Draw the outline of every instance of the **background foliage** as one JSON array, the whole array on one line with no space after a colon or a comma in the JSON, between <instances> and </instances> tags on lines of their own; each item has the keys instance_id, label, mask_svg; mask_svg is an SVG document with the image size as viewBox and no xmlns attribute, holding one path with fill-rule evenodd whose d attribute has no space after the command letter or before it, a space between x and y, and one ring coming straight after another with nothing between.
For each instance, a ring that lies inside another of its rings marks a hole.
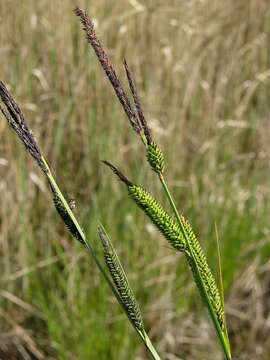
<instances>
[{"instance_id":1,"label":"background foliage","mask_svg":"<svg viewBox=\"0 0 270 360\"><path fill-rule=\"evenodd\" d=\"M98 33L122 79L124 75L122 60L126 57L135 75L149 122L155 137L162 146L168 164L166 172L179 209L189 218L207 252L212 268L216 270L215 221L220 237L229 326L236 359L268 359L270 348L265 344L269 331L269 286L270 282L269 207L270 66L270 8L267 0L189 0L148 1L126 0L73 1L69 0L8 0L0 2L0 76L10 87L24 111L39 143L68 197L76 201L76 211L88 236L100 250L96 231L98 219L106 225L134 288L153 340L164 359L217 359L220 354L210 326L182 257L170 249L160 235L127 197L126 193L99 160L108 159L121 166L132 180L150 189L161 200L159 184L144 162L143 148L131 129L93 53L87 45L78 21L72 12L75 5L83 6L95 20ZM0 329L0 359L147 359L145 352L87 254L71 239L50 203L45 183L38 169L19 143L1 115L0 130Z\"/></svg>"}]
</instances>

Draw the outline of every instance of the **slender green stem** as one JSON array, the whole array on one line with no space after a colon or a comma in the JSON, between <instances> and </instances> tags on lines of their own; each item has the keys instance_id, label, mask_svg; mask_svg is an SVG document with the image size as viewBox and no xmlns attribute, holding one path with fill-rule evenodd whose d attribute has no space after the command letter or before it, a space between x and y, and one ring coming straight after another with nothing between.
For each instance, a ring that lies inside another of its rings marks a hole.
<instances>
[{"instance_id":1,"label":"slender green stem","mask_svg":"<svg viewBox=\"0 0 270 360\"><path fill-rule=\"evenodd\" d=\"M69 206L68 203L62 193L53 176L49 167L49 166L43 156L42 158L43 162L46 169L46 175L50 185L52 187L59 197L68 214L75 226L77 230L80 235L82 241L86 247L93 251L90 244L86 241L86 238L84 233L82 229L74 215Z\"/></svg>"},{"instance_id":2,"label":"slender green stem","mask_svg":"<svg viewBox=\"0 0 270 360\"><path fill-rule=\"evenodd\" d=\"M82 229L70 208L66 200L56 182L45 159L43 158L44 163L48 172L47 173L47 177L50 184L61 200L65 208L73 222L82 239L84 244L88 250L91 254L95 262L102 274L111 289L116 297L119 303L123 306L123 305L122 301L117 292L112 282L103 267L101 263L96 255L94 250L91 245L87 241L84 233Z\"/></svg>"},{"instance_id":3,"label":"slender green stem","mask_svg":"<svg viewBox=\"0 0 270 360\"><path fill-rule=\"evenodd\" d=\"M170 192L168 187L162 174L160 174L159 177L160 180L164 190L169 200L171 206L177 219L182 230L184 233L184 231L181 220L180 221L180 216L177 209Z\"/></svg>"},{"instance_id":4,"label":"slender green stem","mask_svg":"<svg viewBox=\"0 0 270 360\"><path fill-rule=\"evenodd\" d=\"M187 254L190 258L189 258L192 262L195 271L199 281L200 287L208 309L211 318L214 326L222 348L226 357L226 360L230 360L231 358L229 340L226 333L224 334L216 317L214 310L210 301L202 279L198 266L191 247L189 243L188 239L177 209L172 197L165 180L161 173L159 176L160 181L168 199L176 217L181 228L187 244L189 255Z\"/></svg>"},{"instance_id":5,"label":"slender green stem","mask_svg":"<svg viewBox=\"0 0 270 360\"><path fill-rule=\"evenodd\" d=\"M130 317L130 313L123 302L121 296L120 298L123 309L124 310L132 325L137 332L144 344L154 360L161 360L157 352L151 342L143 326L140 329L137 325L136 327L136 322ZM113 245L102 224L99 224L100 227L105 235L110 247L114 254L117 260L118 264L122 271L121 271L126 282L129 288L130 286L127 277L123 268L120 260L113 246Z\"/></svg>"},{"instance_id":6,"label":"slender green stem","mask_svg":"<svg viewBox=\"0 0 270 360\"><path fill-rule=\"evenodd\" d=\"M224 290L222 276L222 272L221 255L219 241L219 236L216 221L215 224L216 242L217 247L218 259L219 278L219 284L221 296L222 305L224 310L224 326L227 339L228 339L228 334L226 320L225 305L224 294ZM228 341L228 346L230 346L229 342Z\"/></svg>"},{"instance_id":7,"label":"slender green stem","mask_svg":"<svg viewBox=\"0 0 270 360\"><path fill-rule=\"evenodd\" d=\"M145 331L143 332L137 328L133 322L130 318L126 308L114 285L98 258L92 246L88 242L84 233L76 218L70 208L68 204L52 174L48 164L44 158L42 158L46 171L45 173L50 185L57 195L61 201L64 207L80 235L80 237L85 246L92 256L94 261L117 300L119 304L123 310L126 314L131 324L141 339L151 355L154 360L161 360L150 340Z\"/></svg>"},{"instance_id":8,"label":"slender green stem","mask_svg":"<svg viewBox=\"0 0 270 360\"><path fill-rule=\"evenodd\" d=\"M219 243L219 236L216 222L215 221L215 226L216 242L218 258L218 264L219 282L219 286L221 295L221 299L223 308L224 308L224 291L222 277L222 270L221 259L221 255Z\"/></svg>"},{"instance_id":9,"label":"slender green stem","mask_svg":"<svg viewBox=\"0 0 270 360\"><path fill-rule=\"evenodd\" d=\"M155 349L151 341L146 332L145 331L143 335L144 339L144 342L146 346L146 347L152 356L154 360L161 360L161 359Z\"/></svg>"}]
</instances>

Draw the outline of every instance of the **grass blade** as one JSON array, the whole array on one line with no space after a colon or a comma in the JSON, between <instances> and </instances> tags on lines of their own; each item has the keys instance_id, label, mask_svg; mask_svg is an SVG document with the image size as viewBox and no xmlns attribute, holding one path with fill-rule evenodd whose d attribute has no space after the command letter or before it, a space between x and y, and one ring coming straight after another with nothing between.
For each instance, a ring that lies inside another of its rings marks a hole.
<instances>
[{"instance_id":1,"label":"grass blade","mask_svg":"<svg viewBox=\"0 0 270 360\"><path fill-rule=\"evenodd\" d=\"M159 178L173 210L180 226L181 226L187 244L189 256L187 259L192 269L194 275L194 279L200 293L207 307L215 329L218 338L220 342L222 348L227 360L231 360L231 354L228 335L227 330L223 331L219 322L216 314L208 294L196 259L196 255L194 253L189 241L189 237L186 231L182 221L169 190L165 181L162 175L160 175Z\"/></svg>"}]
</instances>

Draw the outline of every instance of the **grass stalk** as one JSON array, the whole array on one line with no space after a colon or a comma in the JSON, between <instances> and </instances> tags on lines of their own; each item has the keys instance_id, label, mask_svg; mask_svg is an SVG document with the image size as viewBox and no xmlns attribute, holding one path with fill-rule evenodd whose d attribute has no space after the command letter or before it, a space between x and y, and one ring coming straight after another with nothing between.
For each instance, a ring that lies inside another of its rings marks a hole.
<instances>
[{"instance_id":1,"label":"grass stalk","mask_svg":"<svg viewBox=\"0 0 270 360\"><path fill-rule=\"evenodd\" d=\"M131 288L124 270L119 258L114 248L110 239L103 226L100 223L98 230L99 236L103 245L104 251L104 255L106 263L114 282L115 286L115 290L119 299L120 299L121 305L129 320L131 324L140 337L148 351L154 360L161 360L146 331L144 327L143 322L140 311L139 306Z\"/></svg>"},{"instance_id":2,"label":"grass stalk","mask_svg":"<svg viewBox=\"0 0 270 360\"><path fill-rule=\"evenodd\" d=\"M146 332L144 332L143 335L145 345L148 350L152 356L154 360L161 360L161 359L158 354L151 341Z\"/></svg>"},{"instance_id":3,"label":"grass stalk","mask_svg":"<svg viewBox=\"0 0 270 360\"><path fill-rule=\"evenodd\" d=\"M111 280L107 273L104 269L94 250L91 245L87 240L83 231L67 202L55 180L47 163L43 156L42 159L45 167L47 171L47 177L50 185L52 189L59 197L65 209L68 213L81 237L81 242L85 245L87 249L92 255L93 259L105 280L116 298L123 311L124 311L133 327L138 334L148 351L154 360L161 360L151 341L146 332L144 328L140 329L135 325L133 320L130 317L130 315L124 303L115 286ZM100 226L105 234L105 229L100 225Z\"/></svg>"},{"instance_id":4,"label":"grass stalk","mask_svg":"<svg viewBox=\"0 0 270 360\"><path fill-rule=\"evenodd\" d=\"M210 300L202 278L196 261L196 257L194 256L192 247L190 246L189 239L183 226L180 216L173 199L169 189L164 178L162 174L159 174L159 178L165 193L168 199L172 209L182 230L183 234L185 238L188 250L188 253L184 253L189 257L188 261L190 261L192 267L195 272L199 286L199 289L207 307L212 321L218 338L220 342L222 348L227 360L231 360L231 354L229 341L227 333L226 324L225 327L225 333L221 328Z\"/></svg>"},{"instance_id":5,"label":"grass stalk","mask_svg":"<svg viewBox=\"0 0 270 360\"><path fill-rule=\"evenodd\" d=\"M108 56L102 46L95 32L93 23L84 10L76 8L75 13L79 17L86 35L87 40L91 45L95 52L103 69L112 85L133 129L140 137L146 149L146 157L153 171L157 174L177 220L179 226L179 230L173 221L154 198L142 188L132 184L117 168L108 162L105 162L128 188L129 194L133 199L151 219L152 221L174 247L177 248L179 244L183 245L177 250L184 251L189 265L192 271L194 280L197 286L203 300L207 307L222 348L227 360L231 359L230 347L227 330L223 331L225 327L223 301L220 297L219 292L203 251L193 232L192 228L184 218L180 216L165 180L163 174L165 163L163 153L156 143L152 140L151 132L145 119L135 83L126 61L124 63L127 77L135 108L133 108L123 87L113 68Z\"/></svg>"},{"instance_id":6,"label":"grass stalk","mask_svg":"<svg viewBox=\"0 0 270 360\"><path fill-rule=\"evenodd\" d=\"M138 328L131 317L126 305L121 295L108 275L90 243L88 242L84 233L80 225L58 185L53 175L47 162L43 156L39 147L34 137L20 108L2 81L0 81L0 97L6 108L0 106L1 111L24 145L27 150L36 161L38 165L47 179L52 193L55 207L73 237L83 244L91 255L101 274L113 293L122 308L126 314L130 322L138 334L154 360L160 360L160 358L146 333L144 328Z\"/></svg>"},{"instance_id":7,"label":"grass stalk","mask_svg":"<svg viewBox=\"0 0 270 360\"><path fill-rule=\"evenodd\" d=\"M216 242L217 248L218 262L219 284L220 292L221 296L222 306L224 310L224 326L227 339L229 339L228 334L228 332L226 320L225 306L224 289L223 283L222 270L221 255L220 248L219 235L217 225L215 221L215 226ZM228 345L230 348L230 344L228 340Z\"/></svg>"}]
</instances>

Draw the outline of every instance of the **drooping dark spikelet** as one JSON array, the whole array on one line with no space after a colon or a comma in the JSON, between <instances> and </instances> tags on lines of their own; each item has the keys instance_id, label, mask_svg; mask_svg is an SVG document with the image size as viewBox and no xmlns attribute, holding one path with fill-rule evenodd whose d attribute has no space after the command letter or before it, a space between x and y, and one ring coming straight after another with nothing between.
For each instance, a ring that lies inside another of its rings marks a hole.
<instances>
[{"instance_id":1,"label":"drooping dark spikelet","mask_svg":"<svg viewBox=\"0 0 270 360\"><path fill-rule=\"evenodd\" d=\"M112 65L108 56L97 37L92 20L89 17L85 11L77 7L76 7L74 11L79 18L83 26L83 30L85 31L87 40L93 48L99 60L102 67L110 81L113 88L132 126L135 131L139 134L141 133L142 129L141 125L135 112L132 107L127 95Z\"/></svg>"},{"instance_id":2,"label":"drooping dark spikelet","mask_svg":"<svg viewBox=\"0 0 270 360\"><path fill-rule=\"evenodd\" d=\"M2 101L6 108L0 106L1 111L6 118L8 122L14 130L21 140L25 146L27 150L37 162L41 169L46 173L47 171L42 160L41 152L35 140L31 130L28 126L25 118L19 106L15 100L2 81L0 81L0 97Z\"/></svg>"},{"instance_id":3,"label":"drooping dark spikelet","mask_svg":"<svg viewBox=\"0 0 270 360\"><path fill-rule=\"evenodd\" d=\"M163 152L161 150L155 142L151 142L147 147L147 159L149 163L153 170L154 171L158 174L162 174L164 170L164 166L165 164Z\"/></svg>"},{"instance_id":4,"label":"drooping dark spikelet","mask_svg":"<svg viewBox=\"0 0 270 360\"><path fill-rule=\"evenodd\" d=\"M206 290L211 302L213 308L215 312L220 325L223 330L224 328L224 311L221 300L218 288L216 282L207 262L206 257L204 253L200 243L197 239L188 221L181 215L181 221L186 234L188 238L189 244L192 249L192 252L196 262L202 279ZM189 264L194 275L194 278L201 292L196 273L194 270L194 266L192 262L188 257Z\"/></svg>"},{"instance_id":5,"label":"drooping dark spikelet","mask_svg":"<svg viewBox=\"0 0 270 360\"><path fill-rule=\"evenodd\" d=\"M143 322L139 306L136 299L134 294L130 286L127 278L119 259L106 234L100 226L98 232L103 246L104 254L104 258L114 283L120 297L126 309L127 314L137 329L144 330Z\"/></svg>"},{"instance_id":6,"label":"drooping dark spikelet","mask_svg":"<svg viewBox=\"0 0 270 360\"><path fill-rule=\"evenodd\" d=\"M140 100L136 86L133 77L126 61L125 59L124 61L124 65L129 84L130 89L132 94L138 117L140 122L146 139L148 144L151 144L152 140L150 128L149 128L143 112L142 106Z\"/></svg>"},{"instance_id":7,"label":"drooping dark spikelet","mask_svg":"<svg viewBox=\"0 0 270 360\"><path fill-rule=\"evenodd\" d=\"M52 187L51 187L53 194L53 201L56 209L59 214L70 232L78 241L84 244L86 243L77 229L69 214L57 193L56 193Z\"/></svg>"}]
</instances>

